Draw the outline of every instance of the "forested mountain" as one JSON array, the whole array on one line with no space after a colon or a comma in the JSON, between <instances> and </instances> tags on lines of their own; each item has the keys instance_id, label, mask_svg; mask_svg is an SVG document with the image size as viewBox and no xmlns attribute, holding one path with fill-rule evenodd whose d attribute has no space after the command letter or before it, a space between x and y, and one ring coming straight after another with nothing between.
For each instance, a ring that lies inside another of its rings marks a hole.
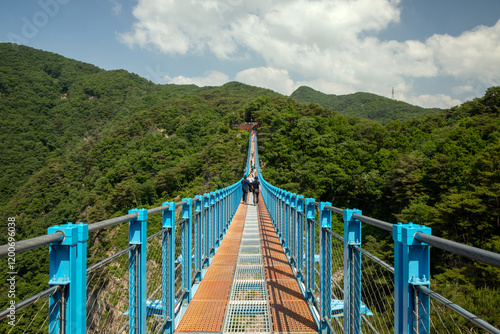
<instances>
[{"instance_id":1,"label":"forested mountain","mask_svg":"<svg viewBox=\"0 0 500 334\"><path fill-rule=\"evenodd\" d=\"M343 115L347 116L365 118L373 120L385 125L394 120L406 121L412 118L419 118L425 115L434 114L440 110L436 109L426 109L403 102L394 100L373 94L361 92L345 95L324 94L309 87L302 86L292 93L291 97L302 103L317 103L326 108L338 112Z\"/></svg>"},{"instance_id":2,"label":"forested mountain","mask_svg":"<svg viewBox=\"0 0 500 334\"><path fill-rule=\"evenodd\" d=\"M316 104L303 105L295 100L261 98L252 105L252 116L262 124L259 130L259 151L262 161L264 177L278 187L323 201L330 201L337 207L362 209L364 215L392 222L413 222L431 227L433 235L500 253L500 87L492 87L482 97L436 114L404 122L394 121L385 126L375 122L354 118L347 118ZM432 288L499 326L498 309L500 305L500 269L486 266L432 248ZM364 248L393 264L393 236L369 226L364 226ZM337 231L342 234L343 224L337 220Z\"/></svg>"},{"instance_id":3,"label":"forested mountain","mask_svg":"<svg viewBox=\"0 0 500 334\"><path fill-rule=\"evenodd\" d=\"M344 108L321 107L320 102L305 104L270 91L237 83L229 83L221 87L157 85L126 71L108 71L54 54L5 43L0 45L0 228L4 229L8 217L16 217L18 240L45 234L47 226L81 221L90 223L122 214L135 207L149 207L214 190L241 179L247 151L248 133L231 126L254 118L259 123L258 137L264 177L270 182L287 190L332 203L338 207L361 208L366 215L391 222L410 221L432 227L433 234L500 253L500 87L491 87L483 97L448 110L405 121L372 120L344 116L338 113L349 109L348 99L343 99ZM500 320L495 316L500 305L500 271L433 250L433 287L498 326ZM17 256L19 277L26 276L17 285L19 299L47 287L47 251L38 250ZM392 264L392 241L389 235L364 226L364 247ZM94 241L89 247L94 254L100 254L96 248L112 246ZM6 294L1 294L0 307L6 306ZM5 244L5 235L0 233L0 243Z\"/></svg>"}]
</instances>

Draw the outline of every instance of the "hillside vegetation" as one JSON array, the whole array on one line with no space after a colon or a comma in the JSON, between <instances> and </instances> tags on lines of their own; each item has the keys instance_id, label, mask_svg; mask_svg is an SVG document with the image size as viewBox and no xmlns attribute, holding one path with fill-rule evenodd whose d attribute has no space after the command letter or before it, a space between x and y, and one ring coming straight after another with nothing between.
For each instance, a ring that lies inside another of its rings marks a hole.
<instances>
[{"instance_id":1,"label":"hillside vegetation","mask_svg":"<svg viewBox=\"0 0 500 334\"><path fill-rule=\"evenodd\" d=\"M302 86L292 93L291 97L302 103L316 103L326 108L347 116L364 118L373 120L385 125L394 120L406 121L412 118L420 118L425 115L438 113L439 109L426 109L403 102L394 100L373 94L361 92L345 95L324 94L309 87Z\"/></svg>"},{"instance_id":2,"label":"hillside vegetation","mask_svg":"<svg viewBox=\"0 0 500 334\"><path fill-rule=\"evenodd\" d=\"M306 104L270 91L237 83L229 83L221 87L157 85L126 71L105 71L94 66L30 48L0 43L0 160L0 229L5 228L8 217L16 217L18 240L46 234L46 228L51 225L82 221L89 223L124 214L131 208L157 206L164 202L189 197L229 185L241 178L248 146L248 133L231 126L254 118L259 123L258 137L264 177L275 185L317 200L330 201L337 207L360 208L363 214L394 223L411 221L431 226L435 235L500 253L500 87L491 87L483 97L454 108L414 119L376 122L358 117L348 117L320 105L321 100ZM432 287L499 327L500 320L495 316L500 305L500 270L489 267L433 250ZM47 250L40 249L16 256L20 281L16 285L20 299L46 288L48 279ZM364 247L392 264L392 237L368 226L364 228ZM115 246L127 241L120 235L116 240L106 242L97 237L89 247L96 261ZM7 301L5 292L0 299L0 307L4 307ZM5 244L5 234L0 234L0 243ZM2 271L0 278L4 283L6 274ZM341 226L336 216L336 229Z\"/></svg>"},{"instance_id":3,"label":"hillside vegetation","mask_svg":"<svg viewBox=\"0 0 500 334\"><path fill-rule=\"evenodd\" d=\"M362 214L391 222L411 222L431 226L433 235L500 253L500 87L491 87L485 96L446 111L405 122L394 121L385 126L369 121L356 118L347 118L316 104L303 105L295 100L280 98L260 98L249 107L253 118L262 124L259 130L259 149L264 177L276 186L323 201L330 201L337 207L362 209ZM500 327L496 309L500 306L500 269L487 266L432 249L432 288ZM393 237L369 226L364 226L364 248L393 264ZM338 232L343 233L343 225L338 221Z\"/></svg>"}]
</instances>

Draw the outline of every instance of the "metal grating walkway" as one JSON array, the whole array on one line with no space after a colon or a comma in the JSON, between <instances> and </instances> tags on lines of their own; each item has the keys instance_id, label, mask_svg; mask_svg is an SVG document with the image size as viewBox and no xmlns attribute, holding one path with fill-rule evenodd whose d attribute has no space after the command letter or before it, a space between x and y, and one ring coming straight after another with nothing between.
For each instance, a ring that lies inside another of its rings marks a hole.
<instances>
[{"instance_id":1,"label":"metal grating walkway","mask_svg":"<svg viewBox=\"0 0 500 334\"><path fill-rule=\"evenodd\" d=\"M249 205L248 208L241 240L236 271L236 276L233 282L229 303L223 328L223 333L271 333L271 320L269 304L267 296L267 289L262 256L262 250L259 229L259 225L256 206ZM253 199L251 194L249 194L248 203L253 203Z\"/></svg>"},{"instance_id":2,"label":"metal grating walkway","mask_svg":"<svg viewBox=\"0 0 500 334\"><path fill-rule=\"evenodd\" d=\"M279 241L265 206L261 198L258 206L241 204L227 232L184 315L176 329L176 333L295 333L318 333L316 323L304 298ZM250 196L248 203L254 203Z\"/></svg>"}]
</instances>

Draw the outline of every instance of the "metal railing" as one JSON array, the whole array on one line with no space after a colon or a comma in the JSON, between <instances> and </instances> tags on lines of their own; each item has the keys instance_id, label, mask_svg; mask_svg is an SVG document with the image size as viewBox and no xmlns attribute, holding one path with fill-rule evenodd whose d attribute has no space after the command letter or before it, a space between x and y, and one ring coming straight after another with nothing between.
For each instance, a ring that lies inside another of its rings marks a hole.
<instances>
[{"instance_id":1,"label":"metal railing","mask_svg":"<svg viewBox=\"0 0 500 334\"><path fill-rule=\"evenodd\" d=\"M0 246L0 257L4 257L49 245L49 288L3 310L0 314L1 325L17 317L17 321L13 322L11 330L24 332L75 333L97 332L104 333L120 333L124 330L134 333L156 332L173 333L176 324L179 320L181 308L188 304L192 297L193 285L200 282L202 269L209 265L209 259L221 241L241 200L241 184L240 180L229 187L177 202L165 202L161 206L150 209L133 209L126 215L90 224L68 224L50 227L48 235L17 242L14 248L8 245ZM118 251L114 244L104 259L87 267L93 259L87 256L87 245L91 242L102 242L100 233L106 231L107 243L113 243L113 239L122 234L128 234L128 246ZM31 319L20 320L25 314L21 310L35 308L25 315ZM151 217L158 213L162 213L160 218ZM176 208L180 215L176 221Z\"/></svg>"}]
</instances>

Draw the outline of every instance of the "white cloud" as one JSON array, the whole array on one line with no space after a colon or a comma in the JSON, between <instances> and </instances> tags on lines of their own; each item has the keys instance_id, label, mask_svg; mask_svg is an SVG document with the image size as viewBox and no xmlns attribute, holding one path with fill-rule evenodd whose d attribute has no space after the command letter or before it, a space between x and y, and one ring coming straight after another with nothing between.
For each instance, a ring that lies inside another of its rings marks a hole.
<instances>
[{"instance_id":1,"label":"white cloud","mask_svg":"<svg viewBox=\"0 0 500 334\"><path fill-rule=\"evenodd\" d=\"M304 78L303 83L312 83L314 88L330 93L340 94L358 91L367 91L388 97L393 86L404 96L413 101L454 105L458 100L447 95L422 95L411 99L414 79L444 76L458 81L449 86L449 94L468 93L469 88L451 89L463 82L478 81L491 83L500 81L500 20L494 27L478 27L457 37L446 35L434 35L423 41L381 41L375 35L400 20L400 0L275 0L271 1L215 0L168 1L162 0L139 0L133 12L136 20L130 32L119 35L120 41L132 47L137 46L156 50L168 54L204 54L208 52L223 60L241 61L256 55L253 59L263 60L264 66L255 69L255 62L236 75L236 79L254 85L267 87L285 94L301 84L292 82L291 76L297 74ZM170 80L185 81L202 79L178 77Z\"/></svg>"},{"instance_id":2,"label":"white cloud","mask_svg":"<svg viewBox=\"0 0 500 334\"><path fill-rule=\"evenodd\" d=\"M215 71L207 71L204 76L197 77L193 77L189 78L190 77L179 76L172 78L165 76L164 81L173 84L194 84L200 87L207 86L219 86L224 84L229 81L229 77L225 74L221 72Z\"/></svg>"},{"instance_id":3,"label":"white cloud","mask_svg":"<svg viewBox=\"0 0 500 334\"><path fill-rule=\"evenodd\" d=\"M480 26L471 31L468 31L457 37L453 37L448 35L434 35L427 40L427 44L435 53L436 62L441 68L441 72L446 75L450 75L460 79L466 79L483 78L483 80L498 80L500 76L500 19L495 26L491 27Z\"/></svg>"},{"instance_id":4,"label":"white cloud","mask_svg":"<svg viewBox=\"0 0 500 334\"><path fill-rule=\"evenodd\" d=\"M282 70L268 67L260 67L258 68L253 68L247 69L236 74L235 80L244 83L255 86L265 87L285 95L290 95L296 88L293 81L286 70Z\"/></svg>"},{"instance_id":5,"label":"white cloud","mask_svg":"<svg viewBox=\"0 0 500 334\"><path fill-rule=\"evenodd\" d=\"M466 93L472 93L476 90L475 89L472 85L463 85L461 86L456 86L452 88L452 92L455 94L460 95Z\"/></svg>"},{"instance_id":6,"label":"white cloud","mask_svg":"<svg viewBox=\"0 0 500 334\"><path fill-rule=\"evenodd\" d=\"M398 98L406 102L423 107L428 108L434 108L434 107L446 109L447 108L458 105L462 103L460 100L456 99L444 94L437 94L433 95L425 94L423 95L406 97L403 95Z\"/></svg>"},{"instance_id":7,"label":"white cloud","mask_svg":"<svg viewBox=\"0 0 500 334\"><path fill-rule=\"evenodd\" d=\"M112 10L114 15L117 16L121 14L122 12L122 4L120 3L116 0L109 0L113 5L113 6Z\"/></svg>"}]
</instances>

